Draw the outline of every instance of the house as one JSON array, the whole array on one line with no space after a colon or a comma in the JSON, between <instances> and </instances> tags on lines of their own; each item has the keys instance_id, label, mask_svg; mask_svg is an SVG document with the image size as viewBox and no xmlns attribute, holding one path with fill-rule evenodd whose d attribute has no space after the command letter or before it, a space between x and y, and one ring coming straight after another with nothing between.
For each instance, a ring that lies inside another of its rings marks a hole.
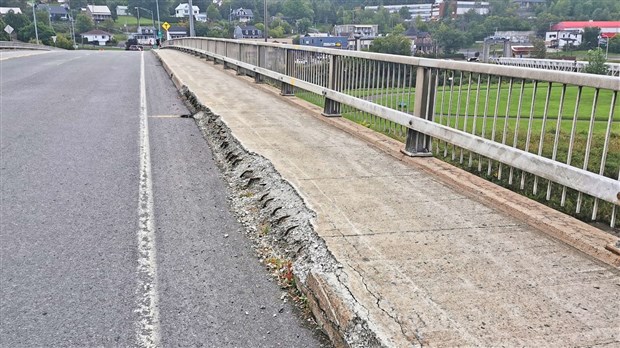
<instances>
[{"instance_id":1,"label":"house","mask_svg":"<svg viewBox=\"0 0 620 348\"><path fill-rule=\"evenodd\" d=\"M344 25L338 25L334 26L334 36L347 36L351 38L356 34L361 35L365 37L369 37L373 38L379 35L378 26L379 25L349 24Z\"/></svg>"},{"instance_id":2,"label":"house","mask_svg":"<svg viewBox=\"0 0 620 348\"><path fill-rule=\"evenodd\" d=\"M415 55L415 53L423 53L427 54L433 52L433 42L430 33L425 31L420 31L415 28L410 28L402 34L411 40L412 40L412 51Z\"/></svg>"},{"instance_id":3,"label":"house","mask_svg":"<svg viewBox=\"0 0 620 348\"><path fill-rule=\"evenodd\" d=\"M423 21L427 21L431 19L432 13L433 3L429 3L427 4L411 4L393 5L389 5L381 6L391 13L398 13L402 8L406 8L410 15L410 20L414 20L419 16ZM364 9L367 10L378 11L379 6L365 6Z\"/></svg>"},{"instance_id":4,"label":"house","mask_svg":"<svg viewBox=\"0 0 620 348\"><path fill-rule=\"evenodd\" d=\"M129 15L128 8L128 6L126 6L118 5L116 8L116 12L117 16L125 16Z\"/></svg>"},{"instance_id":5,"label":"house","mask_svg":"<svg viewBox=\"0 0 620 348\"><path fill-rule=\"evenodd\" d=\"M38 10L41 11L46 11L49 13L50 21L67 20L69 19L69 14L67 9L63 6L56 6L44 4L40 4L42 5L38 5Z\"/></svg>"},{"instance_id":6,"label":"house","mask_svg":"<svg viewBox=\"0 0 620 348\"><path fill-rule=\"evenodd\" d=\"M189 17L190 14L189 5L188 3L180 3L175 9L175 17L179 17L180 18L185 17ZM198 6L193 5L192 8L192 13L194 16L198 15L200 11Z\"/></svg>"},{"instance_id":7,"label":"house","mask_svg":"<svg viewBox=\"0 0 620 348\"><path fill-rule=\"evenodd\" d=\"M598 27L601 31L601 35L608 35L620 33L620 21L564 21L556 24L545 34L545 42L547 47L556 48L562 48L567 45L577 46L581 44L582 38L582 34L585 28L592 27Z\"/></svg>"},{"instance_id":8,"label":"house","mask_svg":"<svg viewBox=\"0 0 620 348\"><path fill-rule=\"evenodd\" d=\"M100 46L105 46L107 42L111 40L113 36L113 35L107 32L100 30L96 29L81 34L82 38L89 42L90 43L96 44Z\"/></svg>"},{"instance_id":9,"label":"house","mask_svg":"<svg viewBox=\"0 0 620 348\"><path fill-rule=\"evenodd\" d=\"M200 13L196 15L195 16L196 21L203 22L207 22L207 14L206 12L204 13Z\"/></svg>"},{"instance_id":10,"label":"house","mask_svg":"<svg viewBox=\"0 0 620 348\"><path fill-rule=\"evenodd\" d=\"M93 21L97 22L101 22L108 19L112 19L112 17L111 12L107 6L103 5L102 6L98 5L87 5L86 10L87 12L93 20Z\"/></svg>"},{"instance_id":11,"label":"house","mask_svg":"<svg viewBox=\"0 0 620 348\"><path fill-rule=\"evenodd\" d=\"M511 46L511 49L512 57L521 58L530 58L534 50L535 50L534 46L530 45L521 45L517 46Z\"/></svg>"},{"instance_id":12,"label":"house","mask_svg":"<svg viewBox=\"0 0 620 348\"><path fill-rule=\"evenodd\" d=\"M12 11L15 14L22 14L22 12L20 8L18 7L0 7L0 15L5 15Z\"/></svg>"},{"instance_id":13,"label":"house","mask_svg":"<svg viewBox=\"0 0 620 348\"><path fill-rule=\"evenodd\" d=\"M518 5L518 12L520 16L524 17L529 16L535 14L535 9L539 6L546 5L547 1L548 0L512 0L512 2Z\"/></svg>"},{"instance_id":14,"label":"house","mask_svg":"<svg viewBox=\"0 0 620 348\"><path fill-rule=\"evenodd\" d=\"M178 26L171 26L167 31L167 40L172 39L186 37L188 36L188 31L186 28Z\"/></svg>"},{"instance_id":15,"label":"house","mask_svg":"<svg viewBox=\"0 0 620 348\"><path fill-rule=\"evenodd\" d=\"M243 26L245 27L236 26L234 31L233 36L235 39L256 38L262 38L263 36L263 32L257 28L253 26Z\"/></svg>"},{"instance_id":16,"label":"house","mask_svg":"<svg viewBox=\"0 0 620 348\"><path fill-rule=\"evenodd\" d=\"M137 40L138 44L143 45L152 45L155 43L157 34L155 28L151 26L139 26L136 33L131 34L130 37Z\"/></svg>"},{"instance_id":17,"label":"house","mask_svg":"<svg viewBox=\"0 0 620 348\"><path fill-rule=\"evenodd\" d=\"M239 8L240 9L232 10L231 14L232 18L240 22L245 23L249 21L252 21L254 17L253 14L252 10L247 9Z\"/></svg>"}]
</instances>

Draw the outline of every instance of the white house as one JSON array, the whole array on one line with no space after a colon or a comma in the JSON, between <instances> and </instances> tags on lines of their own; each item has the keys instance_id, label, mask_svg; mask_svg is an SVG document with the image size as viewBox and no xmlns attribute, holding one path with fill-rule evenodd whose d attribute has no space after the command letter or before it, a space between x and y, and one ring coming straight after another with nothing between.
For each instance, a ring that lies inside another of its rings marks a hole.
<instances>
[{"instance_id":1,"label":"white house","mask_svg":"<svg viewBox=\"0 0 620 348\"><path fill-rule=\"evenodd\" d=\"M14 14L21 14L22 12L20 8L18 7L0 7L0 15L5 15L9 13L11 11L13 11Z\"/></svg>"},{"instance_id":2,"label":"white house","mask_svg":"<svg viewBox=\"0 0 620 348\"><path fill-rule=\"evenodd\" d=\"M582 41L582 34L587 27L599 27L602 36L612 36L620 33L620 21L563 21L565 22L560 22L551 27L550 31L546 32L545 40L547 47L557 48L561 48L569 44L576 46L580 45Z\"/></svg>"},{"instance_id":3,"label":"white house","mask_svg":"<svg viewBox=\"0 0 620 348\"><path fill-rule=\"evenodd\" d=\"M112 19L112 17L111 12L107 6L92 5L88 5L87 7L87 11L88 13L94 21L99 22L103 21L107 19Z\"/></svg>"},{"instance_id":4,"label":"white house","mask_svg":"<svg viewBox=\"0 0 620 348\"><path fill-rule=\"evenodd\" d=\"M128 6L117 5L116 12L117 16L126 16L129 14L128 11Z\"/></svg>"},{"instance_id":5,"label":"white house","mask_svg":"<svg viewBox=\"0 0 620 348\"><path fill-rule=\"evenodd\" d=\"M98 42L99 47L100 46L105 46L107 42L111 40L113 36L113 35L107 32L100 30L96 29L81 34L81 36L89 42L94 42L94 41Z\"/></svg>"},{"instance_id":6,"label":"white house","mask_svg":"<svg viewBox=\"0 0 620 348\"><path fill-rule=\"evenodd\" d=\"M249 21L252 21L254 17L253 14L252 10L248 9L239 8L239 9L232 10L231 14L233 18L239 21L240 22L245 23Z\"/></svg>"},{"instance_id":7,"label":"white house","mask_svg":"<svg viewBox=\"0 0 620 348\"><path fill-rule=\"evenodd\" d=\"M189 17L190 14L189 9L189 4L187 3L180 3L175 9L175 17ZM195 6L192 6L192 13L194 16L198 15L200 11L198 6L193 5Z\"/></svg>"}]
</instances>

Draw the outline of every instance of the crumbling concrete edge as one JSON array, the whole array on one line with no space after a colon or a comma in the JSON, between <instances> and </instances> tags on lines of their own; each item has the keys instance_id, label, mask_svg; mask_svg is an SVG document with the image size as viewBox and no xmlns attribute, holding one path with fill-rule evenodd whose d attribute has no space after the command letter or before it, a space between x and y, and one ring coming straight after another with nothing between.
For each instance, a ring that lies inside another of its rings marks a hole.
<instances>
[{"instance_id":1,"label":"crumbling concrete edge","mask_svg":"<svg viewBox=\"0 0 620 348\"><path fill-rule=\"evenodd\" d=\"M294 262L293 269L297 287L305 297L315 319L331 340L335 347L387 347L391 346L389 337L368 320L368 312L355 298L349 290L346 274L338 262L329 251L324 241L315 231L314 222L316 215L291 184L282 178L270 161L259 155L249 151L232 135L230 130L222 119L199 101L195 94L176 76L166 63L155 53L183 97L194 116L195 121L212 150L215 158L234 195L231 199L231 205L248 232L248 236L256 242L256 235L261 233L258 226L267 223L269 227L269 235L261 237L261 242L266 242L279 253Z\"/></svg>"}]
</instances>

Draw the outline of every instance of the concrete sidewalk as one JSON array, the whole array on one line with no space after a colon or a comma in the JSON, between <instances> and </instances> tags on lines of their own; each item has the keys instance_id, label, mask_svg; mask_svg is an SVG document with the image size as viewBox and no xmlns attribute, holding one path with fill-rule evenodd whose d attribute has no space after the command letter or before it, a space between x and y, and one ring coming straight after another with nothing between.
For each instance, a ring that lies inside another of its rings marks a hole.
<instances>
[{"instance_id":1,"label":"concrete sidewalk","mask_svg":"<svg viewBox=\"0 0 620 348\"><path fill-rule=\"evenodd\" d=\"M389 140L342 120L323 120L312 111L312 107L301 108L246 78L236 78L232 73L194 56L171 50L158 50L158 54L179 87L186 86L199 101L220 117L244 148L268 159L283 178L293 185L316 215L314 229L341 267L333 274L312 270L300 285L307 291L315 313L337 345L406 347L413 346L451 347L458 346L620 346L620 273L615 256L604 255L611 261L603 263L545 234L526 223L476 199L446 184L454 170L434 159L400 160L385 152L394 144ZM559 223L593 233L579 238L587 245L593 241L607 243L616 239L592 231L575 219ZM463 180L463 189L479 182L467 175ZM506 201L522 199L500 190ZM439 177L430 174L429 165L437 172L447 171ZM602 252L600 247L593 246L593 257Z\"/></svg>"}]
</instances>

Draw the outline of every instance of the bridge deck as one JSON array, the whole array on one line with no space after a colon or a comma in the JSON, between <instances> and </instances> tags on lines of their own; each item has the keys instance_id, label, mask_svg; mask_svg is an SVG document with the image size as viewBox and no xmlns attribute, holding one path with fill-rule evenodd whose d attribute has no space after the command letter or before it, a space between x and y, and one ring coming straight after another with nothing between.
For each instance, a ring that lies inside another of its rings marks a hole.
<instances>
[{"instance_id":1,"label":"bridge deck","mask_svg":"<svg viewBox=\"0 0 620 348\"><path fill-rule=\"evenodd\" d=\"M384 343L397 347L425 345L448 347L460 345L475 346L616 346L620 344L620 271L552 238L521 221L452 188L425 170L387 154L376 147L333 126L329 122L349 122L345 120L324 122L307 108L297 107L261 87L192 56L170 50L160 50L158 54L174 75L229 126L234 136L249 150L267 158L284 178L294 186L317 215L315 230L325 241L331 253L344 266L336 277L325 275L327 304L323 303L323 311L332 312L342 330L355 315L367 321L369 329ZM338 305L340 296L354 298L349 311ZM343 286L349 293L339 292L338 286Z\"/></svg>"}]
</instances>

